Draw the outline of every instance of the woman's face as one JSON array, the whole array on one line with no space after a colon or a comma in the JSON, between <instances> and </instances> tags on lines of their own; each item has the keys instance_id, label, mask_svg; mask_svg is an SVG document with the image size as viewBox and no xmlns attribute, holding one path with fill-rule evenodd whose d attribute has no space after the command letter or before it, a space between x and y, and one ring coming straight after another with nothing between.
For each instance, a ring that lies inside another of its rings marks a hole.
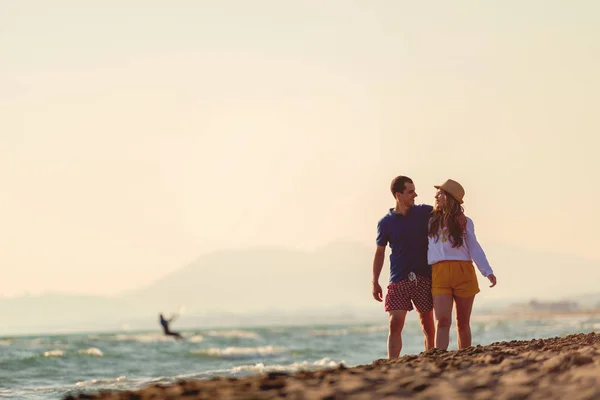
<instances>
[{"instance_id":1,"label":"woman's face","mask_svg":"<svg viewBox=\"0 0 600 400\"><path fill-rule=\"evenodd\" d=\"M446 204L446 194L443 190L439 189L436 194L435 196L436 204L437 208L444 210L445 210Z\"/></svg>"}]
</instances>

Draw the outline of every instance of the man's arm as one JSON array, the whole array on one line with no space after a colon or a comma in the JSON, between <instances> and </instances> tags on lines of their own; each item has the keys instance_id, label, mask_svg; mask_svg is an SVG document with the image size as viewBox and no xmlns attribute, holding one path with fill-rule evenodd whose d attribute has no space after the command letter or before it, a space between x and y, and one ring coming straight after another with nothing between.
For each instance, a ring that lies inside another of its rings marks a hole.
<instances>
[{"instance_id":1,"label":"man's arm","mask_svg":"<svg viewBox=\"0 0 600 400\"><path fill-rule=\"evenodd\" d=\"M385 258L385 250L386 246L381 246L377 245L375 253L373 263L372 293L375 300L381 302L383 301L382 289L379 283L379 279L383 266Z\"/></svg>"}]
</instances>

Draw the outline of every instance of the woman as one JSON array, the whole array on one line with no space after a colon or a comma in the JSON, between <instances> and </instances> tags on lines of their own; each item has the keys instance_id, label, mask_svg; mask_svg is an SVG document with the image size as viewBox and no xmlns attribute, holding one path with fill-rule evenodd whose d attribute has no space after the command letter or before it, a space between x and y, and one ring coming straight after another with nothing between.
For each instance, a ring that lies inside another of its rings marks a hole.
<instances>
[{"instance_id":1,"label":"woman","mask_svg":"<svg viewBox=\"0 0 600 400\"><path fill-rule=\"evenodd\" d=\"M462 205L465 192L462 186L457 182L450 179L440 186L434 186L438 191L435 197L436 201L429 223L428 261L432 268L432 293L434 305L434 312L437 323L435 342L435 347L441 349L448 349L453 303L456 304L456 316L458 336L458 348L462 349L471 345L470 317L475 295L480 291L476 275L472 261L474 261L482 275L490 280L492 288L496 285L496 278L483 250L475 236L473 220L465 216Z\"/></svg>"}]
</instances>

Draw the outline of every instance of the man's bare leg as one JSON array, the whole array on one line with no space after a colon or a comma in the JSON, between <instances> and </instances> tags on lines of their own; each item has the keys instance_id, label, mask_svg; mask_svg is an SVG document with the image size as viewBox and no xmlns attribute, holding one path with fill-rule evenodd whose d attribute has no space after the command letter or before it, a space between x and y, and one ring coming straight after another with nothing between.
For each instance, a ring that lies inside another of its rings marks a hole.
<instances>
[{"instance_id":1,"label":"man's bare leg","mask_svg":"<svg viewBox=\"0 0 600 400\"><path fill-rule=\"evenodd\" d=\"M433 349L435 345L435 325L434 321L433 310L423 313L419 313L419 316L424 337L424 347L426 351Z\"/></svg>"},{"instance_id":2,"label":"man's bare leg","mask_svg":"<svg viewBox=\"0 0 600 400\"><path fill-rule=\"evenodd\" d=\"M395 310L389 312L389 323L388 346L388 359L398 358L400 354L402 347L402 332L407 312L406 310Z\"/></svg>"}]
</instances>

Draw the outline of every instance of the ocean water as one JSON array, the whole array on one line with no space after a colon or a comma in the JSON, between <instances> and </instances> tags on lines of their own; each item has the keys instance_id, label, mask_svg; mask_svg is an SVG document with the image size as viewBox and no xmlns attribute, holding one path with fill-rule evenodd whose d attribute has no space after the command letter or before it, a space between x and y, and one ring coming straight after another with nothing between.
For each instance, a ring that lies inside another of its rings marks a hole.
<instances>
[{"instance_id":1,"label":"ocean water","mask_svg":"<svg viewBox=\"0 0 600 400\"><path fill-rule=\"evenodd\" d=\"M299 326L182 330L187 340L179 342L156 331L135 332L131 331L69 334L65 335L0 337L0 398L15 399L59 399L68 394L94 392L105 389L118 390L134 389L153 383L171 383L181 379L201 379L216 376L242 376L271 371L284 371L313 370L337 366L341 363L348 367L372 362L377 359L386 357L387 326L383 318L381 324ZM600 315L585 315L510 319L494 316L472 318L473 344L489 344L497 341L526 340L600 331ZM423 339L419 324L413 314L408 316L404 329L402 354L417 354L423 351ZM456 335L453 330L450 349L456 349Z\"/></svg>"}]
</instances>

